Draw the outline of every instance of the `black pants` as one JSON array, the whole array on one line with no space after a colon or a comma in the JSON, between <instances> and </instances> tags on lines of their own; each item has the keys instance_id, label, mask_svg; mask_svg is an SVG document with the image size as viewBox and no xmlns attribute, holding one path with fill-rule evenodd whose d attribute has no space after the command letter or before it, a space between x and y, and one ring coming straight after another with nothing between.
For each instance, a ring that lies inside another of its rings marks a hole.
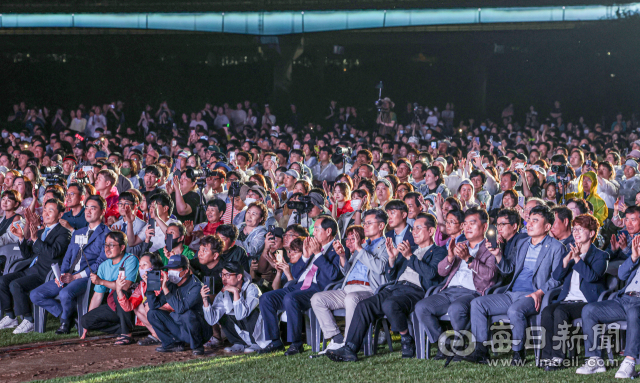
<instances>
[{"instance_id":1,"label":"black pants","mask_svg":"<svg viewBox=\"0 0 640 383\"><path fill-rule=\"evenodd\" d=\"M211 338L212 334L212 327L206 323L203 315L193 310L189 310L182 314L172 313L158 309L150 309L147 315L148 320L156 332L162 343L163 347L168 348L172 347L181 343L189 344L192 350L202 347L205 342Z\"/></svg>"},{"instance_id":2,"label":"black pants","mask_svg":"<svg viewBox=\"0 0 640 383\"><path fill-rule=\"evenodd\" d=\"M13 310L14 314L18 316L31 315L31 308L30 291L42 285L45 281L45 277L40 276L36 269L32 268L25 270L7 274L0 277L0 310L5 312Z\"/></svg>"},{"instance_id":3,"label":"black pants","mask_svg":"<svg viewBox=\"0 0 640 383\"><path fill-rule=\"evenodd\" d=\"M397 332L402 332L408 329L408 318L410 314L414 309L416 304L424 297L425 293L423 289L412 284L401 282L398 284L386 287L378 293L358 303L354 312L353 316L346 339L352 349L357 352L360 348L371 324L386 315L391 325L391 330Z\"/></svg>"},{"instance_id":4,"label":"black pants","mask_svg":"<svg viewBox=\"0 0 640 383\"><path fill-rule=\"evenodd\" d=\"M583 307L588 304L585 302L574 302L572 303L560 301L549 305L541 312L541 325L545 332L545 343L541 353L541 359L549 359L556 357L564 359L567 347L577 347L571 340L572 337L570 328L572 321L581 317ZM554 336L561 338L570 343L563 345L558 342L553 340ZM565 332L569 331L569 334L560 336L558 332L562 329ZM567 328L566 324L570 325Z\"/></svg>"},{"instance_id":5,"label":"black pants","mask_svg":"<svg viewBox=\"0 0 640 383\"><path fill-rule=\"evenodd\" d=\"M221 318L220 323L223 332L229 341L233 344L239 344L249 346L239 335L235 328L236 325L242 330L248 332L252 343L256 343L255 339L253 335L256 324L260 315L260 311L258 309L254 309L249 316L239 321L232 315L225 315Z\"/></svg>"},{"instance_id":6,"label":"black pants","mask_svg":"<svg viewBox=\"0 0 640 383\"><path fill-rule=\"evenodd\" d=\"M116 297L115 296L116 311L113 311L108 304L104 304L88 312L81 317L81 323L84 328L88 330L97 330L111 334L130 334L133 327L133 312L127 312L122 309Z\"/></svg>"}]
</instances>

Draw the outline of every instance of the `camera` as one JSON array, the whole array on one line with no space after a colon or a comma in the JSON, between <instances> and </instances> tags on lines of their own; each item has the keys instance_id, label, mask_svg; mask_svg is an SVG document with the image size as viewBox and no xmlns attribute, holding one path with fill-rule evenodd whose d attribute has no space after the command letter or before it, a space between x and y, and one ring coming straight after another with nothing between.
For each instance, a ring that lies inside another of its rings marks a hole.
<instances>
[{"instance_id":1,"label":"camera","mask_svg":"<svg viewBox=\"0 0 640 383\"><path fill-rule=\"evenodd\" d=\"M314 206L311 201L311 197L307 196L300 197L300 201L289 201L287 202L287 206L289 209L298 211L300 215L301 214L308 213L313 207Z\"/></svg>"},{"instance_id":2,"label":"camera","mask_svg":"<svg viewBox=\"0 0 640 383\"><path fill-rule=\"evenodd\" d=\"M233 181L230 186L228 193L229 196L232 197L236 197L240 195L240 191L241 187L240 182L237 181Z\"/></svg>"},{"instance_id":3,"label":"camera","mask_svg":"<svg viewBox=\"0 0 640 383\"><path fill-rule=\"evenodd\" d=\"M61 166L43 166L40 168L40 172L45 179L48 184L64 184L66 181L66 177L63 173L63 170Z\"/></svg>"},{"instance_id":4,"label":"camera","mask_svg":"<svg viewBox=\"0 0 640 383\"><path fill-rule=\"evenodd\" d=\"M198 187L203 188L206 183L206 178L214 175L210 169L206 168L200 169L196 169L189 167L185 172L189 179L195 179Z\"/></svg>"},{"instance_id":5,"label":"camera","mask_svg":"<svg viewBox=\"0 0 640 383\"><path fill-rule=\"evenodd\" d=\"M566 165L552 165L551 168L551 172L557 173L556 174L556 178L559 180L566 178L568 175L568 170Z\"/></svg>"},{"instance_id":6,"label":"camera","mask_svg":"<svg viewBox=\"0 0 640 383\"><path fill-rule=\"evenodd\" d=\"M384 106L384 100L380 99L379 98L376 102L375 100L375 105L378 110L381 110Z\"/></svg>"},{"instance_id":7,"label":"camera","mask_svg":"<svg viewBox=\"0 0 640 383\"><path fill-rule=\"evenodd\" d=\"M331 159L334 164L340 163L346 160L348 162L351 156L351 148L337 147L334 152Z\"/></svg>"}]
</instances>

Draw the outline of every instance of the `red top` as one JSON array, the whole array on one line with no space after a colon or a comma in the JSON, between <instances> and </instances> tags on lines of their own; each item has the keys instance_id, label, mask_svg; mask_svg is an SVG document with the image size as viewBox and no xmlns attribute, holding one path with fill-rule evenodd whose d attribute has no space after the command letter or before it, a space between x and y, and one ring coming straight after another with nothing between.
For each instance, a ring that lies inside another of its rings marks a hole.
<instances>
[{"instance_id":1,"label":"red top","mask_svg":"<svg viewBox=\"0 0 640 383\"><path fill-rule=\"evenodd\" d=\"M343 214L349 212L353 212L354 210L351 205L351 200L347 200L342 208L338 207L337 208L337 218L338 218ZM332 206L331 209L332 211Z\"/></svg>"}]
</instances>

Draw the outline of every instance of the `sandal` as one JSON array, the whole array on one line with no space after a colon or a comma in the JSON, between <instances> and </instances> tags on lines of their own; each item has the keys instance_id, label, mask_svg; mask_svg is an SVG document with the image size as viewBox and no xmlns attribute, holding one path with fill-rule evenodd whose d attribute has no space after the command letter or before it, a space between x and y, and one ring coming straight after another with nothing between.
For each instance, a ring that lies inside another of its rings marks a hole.
<instances>
[{"instance_id":1,"label":"sandal","mask_svg":"<svg viewBox=\"0 0 640 383\"><path fill-rule=\"evenodd\" d=\"M135 341L132 337L125 335L119 335L117 341L113 344L118 346L123 345L129 345L135 343Z\"/></svg>"}]
</instances>

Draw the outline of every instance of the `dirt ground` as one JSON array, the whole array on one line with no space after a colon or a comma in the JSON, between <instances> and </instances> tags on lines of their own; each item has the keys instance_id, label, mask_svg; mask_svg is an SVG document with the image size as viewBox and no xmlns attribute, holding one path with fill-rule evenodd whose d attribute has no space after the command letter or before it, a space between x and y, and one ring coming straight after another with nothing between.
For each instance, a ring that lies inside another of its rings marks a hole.
<instances>
[{"instance_id":1,"label":"dirt ground","mask_svg":"<svg viewBox=\"0 0 640 383\"><path fill-rule=\"evenodd\" d=\"M158 365L170 362L209 357L223 353L220 349L206 349L206 355L197 357L192 355L190 350L178 353L159 353L154 351L157 346L140 346L136 345L120 346L113 345L114 338L100 338L86 341L74 340L43 343L9 347L0 350L0 382L10 383L77 375L149 365Z\"/></svg>"}]
</instances>

